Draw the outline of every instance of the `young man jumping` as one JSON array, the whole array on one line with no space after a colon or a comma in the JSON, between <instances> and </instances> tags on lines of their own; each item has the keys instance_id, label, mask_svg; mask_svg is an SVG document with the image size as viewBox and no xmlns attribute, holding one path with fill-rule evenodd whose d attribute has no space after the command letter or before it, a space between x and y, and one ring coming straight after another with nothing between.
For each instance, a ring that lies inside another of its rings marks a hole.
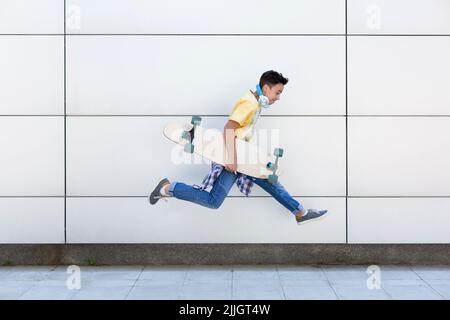
<instances>
[{"instance_id":1,"label":"young man jumping","mask_svg":"<svg viewBox=\"0 0 450 320\"><path fill-rule=\"evenodd\" d=\"M255 125L263 108L267 108L278 100L288 80L276 71L271 70L264 73L261 77L255 92L249 90L235 105L224 128L224 139L226 151L231 162L224 166L212 162L211 171L204 179L201 186L191 186L178 181L170 181L166 178L161 180L149 196L149 201L152 205L162 198L172 197L195 203L209 208L216 209L220 207L235 182L242 193L248 196L254 184L258 185L272 196L295 216L297 224L301 224L322 218L329 210L306 209L287 192L279 182L272 183L267 180L244 175L237 172L237 163L235 139L242 139L248 141L252 138ZM210 192L205 190L212 185Z\"/></svg>"}]
</instances>

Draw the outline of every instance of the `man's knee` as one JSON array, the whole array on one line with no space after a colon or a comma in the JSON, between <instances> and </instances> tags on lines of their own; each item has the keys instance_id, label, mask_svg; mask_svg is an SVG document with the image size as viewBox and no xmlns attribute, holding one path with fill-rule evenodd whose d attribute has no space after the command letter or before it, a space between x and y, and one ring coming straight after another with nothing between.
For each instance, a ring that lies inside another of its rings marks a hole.
<instances>
[{"instance_id":1,"label":"man's knee","mask_svg":"<svg viewBox=\"0 0 450 320\"><path fill-rule=\"evenodd\" d=\"M209 208L214 209L218 209L222 204L225 198L211 198L209 202Z\"/></svg>"}]
</instances>

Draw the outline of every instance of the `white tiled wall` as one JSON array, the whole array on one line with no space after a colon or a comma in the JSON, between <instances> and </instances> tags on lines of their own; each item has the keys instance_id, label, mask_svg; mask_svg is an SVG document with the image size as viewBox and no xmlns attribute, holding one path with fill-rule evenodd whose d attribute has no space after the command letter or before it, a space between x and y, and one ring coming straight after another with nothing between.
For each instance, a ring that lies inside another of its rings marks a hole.
<instances>
[{"instance_id":1,"label":"white tiled wall","mask_svg":"<svg viewBox=\"0 0 450 320\"><path fill-rule=\"evenodd\" d=\"M144 196L155 186L155 179L161 176L191 183L200 183L203 177L209 171L209 163L196 156L194 163L188 162L190 155L183 152L182 148L178 148L161 135L166 122L190 121L190 117L146 117L142 116L120 117L70 117L67 122L67 192L69 196ZM279 142L285 150L283 165L287 173L283 179L283 184L293 196L345 196L345 118L327 117L323 118L317 117L308 118L302 117L263 117L260 121L260 129L279 129ZM203 127L223 127L227 117L203 117ZM256 189L253 195L264 195L264 191ZM230 195L241 195L236 187ZM314 136L309 132L317 132Z\"/></svg>"},{"instance_id":2,"label":"white tiled wall","mask_svg":"<svg viewBox=\"0 0 450 320\"><path fill-rule=\"evenodd\" d=\"M345 27L345 0L280 0L275 3L271 0L220 0L216 1L204 0L191 0L187 1L177 0L156 1L140 0L67 0L67 5L70 9L70 17L76 16L80 11L80 24L66 30L71 33L92 34L226 34L282 34L317 33L340 34L344 33Z\"/></svg>"},{"instance_id":3,"label":"white tiled wall","mask_svg":"<svg viewBox=\"0 0 450 320\"><path fill-rule=\"evenodd\" d=\"M64 196L64 118L59 116L1 116L0 121L0 148L1 152L0 163L0 175L1 179L0 190L0 196Z\"/></svg>"},{"instance_id":4,"label":"white tiled wall","mask_svg":"<svg viewBox=\"0 0 450 320\"><path fill-rule=\"evenodd\" d=\"M140 115L187 115L191 114L214 115L227 115L236 100L247 90L254 87L255 79L259 79L262 70L286 70L293 82L270 114L289 115L309 114L314 115L345 115L345 36L180 36L120 35L86 36L79 35L67 37L67 111L69 115L95 115L99 114ZM263 55L260 54L261 41L268 43Z\"/></svg>"},{"instance_id":5,"label":"white tiled wall","mask_svg":"<svg viewBox=\"0 0 450 320\"><path fill-rule=\"evenodd\" d=\"M450 1L444 0L347 0L348 16L347 26L349 35L347 40L348 104L348 187L347 230L349 243L449 243L448 231L450 227L450 164L449 141L450 107L449 83L450 17Z\"/></svg>"},{"instance_id":6,"label":"white tiled wall","mask_svg":"<svg viewBox=\"0 0 450 320\"><path fill-rule=\"evenodd\" d=\"M65 239L64 234L64 197L44 197L15 198L0 197L0 215L1 219L0 228L0 243L64 243Z\"/></svg>"},{"instance_id":7,"label":"white tiled wall","mask_svg":"<svg viewBox=\"0 0 450 320\"><path fill-rule=\"evenodd\" d=\"M450 0L320 0L246 1L170 0L166 1L122 0L0 0L0 229L0 243L417 243L450 243L447 230L450 226L450 140L450 96L448 88L450 69ZM171 159L189 160L189 156L176 149L160 133L168 121L188 121L191 114L203 115L204 126L221 128L234 103L246 90L253 88L261 73L269 69L279 70L290 79L281 100L265 112L259 123L260 130L276 129L285 154L282 163L286 173L279 179L289 192L306 207L329 208L330 216L320 222L298 227L287 210L256 187L251 197L246 198L234 188L222 206L215 211L176 199L150 207L146 197L161 176L197 185L208 171L208 164L194 156L195 164L176 164Z\"/></svg>"},{"instance_id":8,"label":"white tiled wall","mask_svg":"<svg viewBox=\"0 0 450 320\"><path fill-rule=\"evenodd\" d=\"M0 34L64 34L64 1L58 0L0 0Z\"/></svg>"},{"instance_id":9,"label":"white tiled wall","mask_svg":"<svg viewBox=\"0 0 450 320\"><path fill-rule=\"evenodd\" d=\"M450 198L355 198L349 200L348 209L348 238L350 243L450 243L450 234L448 230L450 223Z\"/></svg>"},{"instance_id":10,"label":"white tiled wall","mask_svg":"<svg viewBox=\"0 0 450 320\"><path fill-rule=\"evenodd\" d=\"M348 128L348 170L349 196L450 196L450 117L355 117L349 119Z\"/></svg>"},{"instance_id":11,"label":"white tiled wall","mask_svg":"<svg viewBox=\"0 0 450 320\"><path fill-rule=\"evenodd\" d=\"M43 35L38 36L20 35L0 35L0 68L1 72L0 81L0 114L5 115L64 115L64 37Z\"/></svg>"},{"instance_id":12,"label":"white tiled wall","mask_svg":"<svg viewBox=\"0 0 450 320\"><path fill-rule=\"evenodd\" d=\"M360 36L348 37L348 115L450 115L450 36Z\"/></svg>"},{"instance_id":13,"label":"white tiled wall","mask_svg":"<svg viewBox=\"0 0 450 320\"><path fill-rule=\"evenodd\" d=\"M146 243L344 243L346 238L345 227L345 198L313 198L297 199L303 202L305 206L312 207L323 206L329 208L332 214L320 224L305 224L300 231L293 215L279 204L270 198L238 198L234 197L227 199L219 209L208 209L182 200L174 201L150 207L142 198L82 198L70 197L67 201L67 227L68 241L72 243L108 243L123 242Z\"/></svg>"},{"instance_id":14,"label":"white tiled wall","mask_svg":"<svg viewBox=\"0 0 450 320\"><path fill-rule=\"evenodd\" d=\"M384 34L388 35L397 34L443 34L450 35L450 1L446 0L347 0L348 8L348 19L347 26L349 34Z\"/></svg>"}]
</instances>

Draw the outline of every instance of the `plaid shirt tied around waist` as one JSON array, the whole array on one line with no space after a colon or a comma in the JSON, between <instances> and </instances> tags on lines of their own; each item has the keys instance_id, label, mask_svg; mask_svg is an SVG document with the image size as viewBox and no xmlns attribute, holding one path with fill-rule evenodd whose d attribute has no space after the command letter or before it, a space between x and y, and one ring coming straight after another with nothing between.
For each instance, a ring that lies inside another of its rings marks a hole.
<instances>
[{"instance_id":1,"label":"plaid shirt tied around waist","mask_svg":"<svg viewBox=\"0 0 450 320\"><path fill-rule=\"evenodd\" d=\"M212 187L214 183L224 169L224 166L221 165L214 162L211 163L211 168L210 172L206 175L201 184L201 186L195 184L193 187L200 190L205 190L210 187ZM254 183L252 179L244 174L238 173L238 177L236 181L236 184L240 192L247 196L251 193L251 188L253 187Z\"/></svg>"}]
</instances>

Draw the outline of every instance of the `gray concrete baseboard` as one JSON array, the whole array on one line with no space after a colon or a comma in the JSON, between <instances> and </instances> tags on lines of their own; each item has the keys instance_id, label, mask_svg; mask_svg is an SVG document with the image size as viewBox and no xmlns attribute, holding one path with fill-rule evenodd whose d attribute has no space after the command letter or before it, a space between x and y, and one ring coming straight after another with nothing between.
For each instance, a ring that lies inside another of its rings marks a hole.
<instances>
[{"instance_id":1,"label":"gray concrete baseboard","mask_svg":"<svg viewBox=\"0 0 450 320\"><path fill-rule=\"evenodd\" d=\"M331 244L62 244L58 245L50 244L1 244L0 249L0 265L153 265L191 265L274 264L288 264L292 265L313 264L343 264L347 265L358 264L366 265L373 264L450 264L450 244Z\"/></svg>"}]
</instances>

